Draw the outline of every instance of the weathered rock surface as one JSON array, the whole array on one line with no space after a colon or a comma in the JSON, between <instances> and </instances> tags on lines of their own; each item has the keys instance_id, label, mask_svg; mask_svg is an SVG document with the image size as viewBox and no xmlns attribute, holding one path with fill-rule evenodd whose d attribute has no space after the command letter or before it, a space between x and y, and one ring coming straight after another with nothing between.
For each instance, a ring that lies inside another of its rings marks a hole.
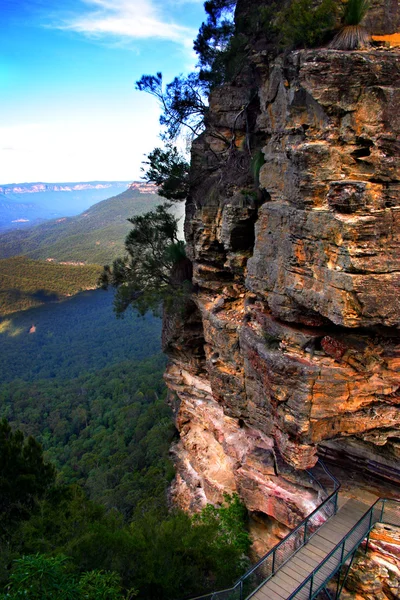
<instances>
[{"instance_id":1,"label":"weathered rock surface","mask_svg":"<svg viewBox=\"0 0 400 600\"><path fill-rule=\"evenodd\" d=\"M373 34L390 34L398 32L400 28L400 8L398 0L372 0L370 4L370 9L365 19L366 24Z\"/></svg>"},{"instance_id":2,"label":"weathered rock surface","mask_svg":"<svg viewBox=\"0 0 400 600\"><path fill-rule=\"evenodd\" d=\"M361 548L353 563L341 595L342 600L397 600L400 596L400 527L377 524L371 533L369 546L366 555Z\"/></svg>"},{"instance_id":3,"label":"weathered rock surface","mask_svg":"<svg viewBox=\"0 0 400 600\"><path fill-rule=\"evenodd\" d=\"M220 502L224 492L237 491L258 521L271 517L283 525L281 535L318 503L318 494L305 471L316 463L319 447L335 459L346 454L356 464L400 483L399 451L400 429L400 171L400 51L393 50L345 52L323 49L292 52L271 62L263 51L253 50L250 64L232 85L221 88L211 96L207 130L194 142L192 165L193 190L187 203L185 229L189 256L193 264L193 314L166 341L172 359L165 376L175 408L180 440L173 449L179 473L172 491L176 502L189 510L198 510L206 501Z\"/></svg>"}]
</instances>

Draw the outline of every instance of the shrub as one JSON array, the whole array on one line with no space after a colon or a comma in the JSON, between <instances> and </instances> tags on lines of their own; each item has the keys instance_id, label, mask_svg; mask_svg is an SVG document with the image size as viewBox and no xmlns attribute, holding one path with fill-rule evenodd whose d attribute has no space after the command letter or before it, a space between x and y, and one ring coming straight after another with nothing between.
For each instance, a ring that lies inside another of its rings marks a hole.
<instances>
[{"instance_id":1,"label":"shrub","mask_svg":"<svg viewBox=\"0 0 400 600\"><path fill-rule=\"evenodd\" d=\"M259 176L261 168L265 163L265 159L264 154L260 149L253 157L251 163L251 170L256 184L258 185L259 183Z\"/></svg>"},{"instance_id":2,"label":"shrub","mask_svg":"<svg viewBox=\"0 0 400 600\"><path fill-rule=\"evenodd\" d=\"M367 12L369 7L369 0L348 0L344 8L342 19L343 25L330 44L330 48L341 50L352 50L365 48L369 46L370 42L370 36L366 29L360 24Z\"/></svg>"},{"instance_id":3,"label":"shrub","mask_svg":"<svg viewBox=\"0 0 400 600\"><path fill-rule=\"evenodd\" d=\"M177 201L185 200L188 194L189 184L189 165L185 159L179 152L177 148L171 144L167 144L165 148L156 148L147 156L148 160L143 163L149 167L146 169L142 168L145 173L145 177L146 181L155 183L159 187L158 194L170 200Z\"/></svg>"},{"instance_id":4,"label":"shrub","mask_svg":"<svg viewBox=\"0 0 400 600\"><path fill-rule=\"evenodd\" d=\"M315 7L313 0L293 0L289 6L281 11L277 23L281 36L281 43L285 48L302 47L313 47L323 43L328 37L334 26L336 14L336 3L332 0L323 0L319 6Z\"/></svg>"},{"instance_id":5,"label":"shrub","mask_svg":"<svg viewBox=\"0 0 400 600\"><path fill-rule=\"evenodd\" d=\"M1 599L16 600L26 598L30 600L76 600L77 596L77 588L73 578L67 574L68 558L61 555L54 557L47 557L41 554L26 556L16 560L15 559L6 594Z\"/></svg>"}]
</instances>

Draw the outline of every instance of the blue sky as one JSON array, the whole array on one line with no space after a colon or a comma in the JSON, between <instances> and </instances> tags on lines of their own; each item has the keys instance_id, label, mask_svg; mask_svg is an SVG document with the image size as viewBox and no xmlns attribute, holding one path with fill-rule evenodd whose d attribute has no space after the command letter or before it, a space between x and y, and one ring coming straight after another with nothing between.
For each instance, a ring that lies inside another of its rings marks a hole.
<instances>
[{"instance_id":1,"label":"blue sky","mask_svg":"<svg viewBox=\"0 0 400 600\"><path fill-rule=\"evenodd\" d=\"M159 108L156 100L147 94L135 91L135 82L145 73L150 75L162 70L166 83L178 74L191 71L196 63L192 42L205 15L201 0L0 0L2 31L0 39L0 184L17 182L48 181L130 180L139 179L142 156L159 144Z\"/></svg>"}]
</instances>

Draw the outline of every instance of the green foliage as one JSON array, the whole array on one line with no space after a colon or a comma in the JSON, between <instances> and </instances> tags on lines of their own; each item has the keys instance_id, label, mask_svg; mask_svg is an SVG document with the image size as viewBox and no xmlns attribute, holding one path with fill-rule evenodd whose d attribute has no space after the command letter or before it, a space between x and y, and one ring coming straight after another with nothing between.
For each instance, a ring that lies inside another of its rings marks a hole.
<instances>
[{"instance_id":1,"label":"green foliage","mask_svg":"<svg viewBox=\"0 0 400 600\"><path fill-rule=\"evenodd\" d=\"M14 433L5 418L0 423L0 540L12 530L19 521L27 519L36 506L38 501L55 480L55 471L53 466L44 462L42 447L33 437L25 439L23 433L17 429Z\"/></svg>"},{"instance_id":2,"label":"green foliage","mask_svg":"<svg viewBox=\"0 0 400 600\"><path fill-rule=\"evenodd\" d=\"M0 596L0 600L17 600L21 599L36 600L123 600L120 578L117 573L95 570L84 573L78 580L70 570L70 559L64 555L52 556L47 556L38 553L34 555L28 555L14 561L6 593ZM132 599L135 594L132 589L126 599Z\"/></svg>"},{"instance_id":3,"label":"green foliage","mask_svg":"<svg viewBox=\"0 0 400 600\"><path fill-rule=\"evenodd\" d=\"M251 8L247 7L236 15L236 23L234 19L237 0L210 0L204 3L208 20L201 25L197 38L194 42L194 47L199 59L198 65L199 69L198 77L208 92L216 86L233 80L240 72L245 64L249 50L249 39L262 35L270 43L276 36L274 21L278 9L275 3L265 6L258 4Z\"/></svg>"},{"instance_id":4,"label":"green foliage","mask_svg":"<svg viewBox=\"0 0 400 600\"><path fill-rule=\"evenodd\" d=\"M19 597L16 593L31 585L36 600L41 592L44 598L53 597L57 600L67 600L70 596L56 596L60 587L65 593L74 590L74 598L115 599L122 597L120 583L127 592L126 598L136 596L141 600L175 600L190 594L194 595L218 587L228 587L241 575L248 564L242 552L250 546L243 541L249 537L244 530L244 511L238 511L239 503L234 511L228 507L210 510L208 506L196 520L180 511L168 514L153 510L139 510L129 525L123 523L116 513L100 513L96 516L92 509L90 516L79 515L79 505L72 506L64 501L55 513L56 521L52 532L48 522L48 529L37 532L36 541L43 544L47 536L46 553L51 552L49 541L53 542L54 559L44 556L44 552L29 555L17 562L18 576L14 567L9 586L10 600ZM31 536L27 541L20 537L29 552L36 539ZM87 513L88 501L81 497L80 510L83 515ZM29 535L28 522L20 532L20 536ZM62 537L55 538L54 532L61 527ZM72 526L76 518L77 524L68 532L68 525ZM44 573L42 577L34 577L37 572ZM230 515L220 514L222 510L228 511ZM64 559L64 554L70 557L69 563ZM49 589L54 596L45 595ZM86 596L82 592L93 595Z\"/></svg>"},{"instance_id":5,"label":"green foliage","mask_svg":"<svg viewBox=\"0 0 400 600\"><path fill-rule=\"evenodd\" d=\"M183 127L189 129L192 135L195 136L199 134L203 127L203 121L207 109L204 98L202 86L196 73L191 73L186 76L181 75L177 77L170 83L166 85L164 90L162 75L159 71L156 75L143 75L140 80L136 82L136 89L147 92L155 97L159 100L162 110L160 118L160 123L165 129L164 138L168 140L173 140L177 138L181 132Z\"/></svg>"},{"instance_id":6,"label":"green foliage","mask_svg":"<svg viewBox=\"0 0 400 600\"><path fill-rule=\"evenodd\" d=\"M182 157L175 146L168 144L165 149L160 148L156 148L147 156L148 160L143 163L149 166L145 172L145 179L149 182L155 183L159 187L158 191L159 195L171 200L179 201L186 199L188 193L189 183L189 165L186 160Z\"/></svg>"},{"instance_id":7,"label":"green foliage","mask_svg":"<svg viewBox=\"0 0 400 600\"><path fill-rule=\"evenodd\" d=\"M7 589L7 593L3 596L4 600L17 600L27 598L30 600L74 600L79 597L77 588L74 579L67 574L66 569L68 558L61 555L53 557L47 557L43 555L37 554L36 555L28 556L15 560Z\"/></svg>"},{"instance_id":8,"label":"green foliage","mask_svg":"<svg viewBox=\"0 0 400 600\"><path fill-rule=\"evenodd\" d=\"M38 509L31 515L30 519L23 522L12 538L12 545L17 552L23 555L27 554L40 553L50 554L56 550L73 557L75 548L79 545L81 539L86 537L91 530L97 525L102 525L110 521L104 507L89 500L83 490L77 485L58 485L49 491L46 495L38 504Z\"/></svg>"},{"instance_id":9,"label":"green foliage","mask_svg":"<svg viewBox=\"0 0 400 600\"><path fill-rule=\"evenodd\" d=\"M143 478L137 482L141 497L132 513L129 525L114 507L110 511L88 499L77 485L51 487L38 503L30 518L22 522L11 536L8 548L0 547L0 566L8 580L8 592L4 598L17 599L28 589L28 598L52 598L62 600L90 598L94 600L123 598L120 585L127 591L126 599L137 595L140 600L171 600L217 587L230 586L247 565L244 554L249 549L250 541L246 528L246 511L236 496L226 496L224 506L219 508L207 506L198 517L191 518L180 510L168 515L164 483L162 503L154 503L155 467L161 450L156 447L162 445L161 453L168 452L169 441L160 428L161 422L150 403L148 412L133 416L132 424L136 431L132 435L126 413L115 407L115 417L121 412L121 425L125 422L128 453L134 452L137 446L142 446L135 465L124 464L122 471L132 470L134 474L142 476L148 463L149 486L143 486ZM109 453L117 454L115 461L121 460L121 452L109 449L102 455L104 440L96 440L100 464ZM11 575L4 571L11 558L25 555L15 562ZM131 481L122 492L129 493ZM115 439L120 440L123 435L119 432ZM108 411L107 416L112 422L112 416ZM145 445L140 443L147 438Z\"/></svg>"},{"instance_id":10,"label":"green foliage","mask_svg":"<svg viewBox=\"0 0 400 600\"><path fill-rule=\"evenodd\" d=\"M141 558L137 563L135 581L140 591L139 597L148 600L164 600L186 597L190 594L196 595L217 588L229 587L242 574L248 563L245 559L243 552L249 550L249 538L245 528L245 510L238 500L230 499L227 506L219 508L207 506L200 515L193 518L180 511L170 514L161 521L156 513L147 513L136 517L130 526L137 545L136 556Z\"/></svg>"},{"instance_id":11,"label":"green foliage","mask_svg":"<svg viewBox=\"0 0 400 600\"><path fill-rule=\"evenodd\" d=\"M272 349L278 349L282 341L279 337L270 334L265 332L263 337L267 348Z\"/></svg>"},{"instance_id":12,"label":"green foliage","mask_svg":"<svg viewBox=\"0 0 400 600\"><path fill-rule=\"evenodd\" d=\"M359 25L367 13L370 5L369 0L347 0L344 9L343 20L344 26L354 26Z\"/></svg>"},{"instance_id":13,"label":"green foliage","mask_svg":"<svg viewBox=\"0 0 400 600\"><path fill-rule=\"evenodd\" d=\"M261 167L265 164L265 159L264 154L260 149L253 157L251 163L251 170L255 181L258 186L259 183L259 175Z\"/></svg>"},{"instance_id":14,"label":"green foliage","mask_svg":"<svg viewBox=\"0 0 400 600\"><path fill-rule=\"evenodd\" d=\"M115 300L115 309L117 314L122 314L130 305L143 315L150 309L157 315L162 305L168 308L185 294L182 284L185 280L190 282L191 273L182 272L184 277L180 280L174 277L174 270L181 265L187 265L184 242L178 239L178 220L169 212L170 204L164 204L156 207L155 210L128 220L135 226L128 235L125 242L126 256L114 261L112 268L105 266L98 283L105 289L110 285L117 289Z\"/></svg>"},{"instance_id":15,"label":"green foliage","mask_svg":"<svg viewBox=\"0 0 400 600\"><path fill-rule=\"evenodd\" d=\"M60 300L86 289L93 289L100 274L100 267L96 265L73 265L39 261L32 260L22 256L0 260L0 317L36 306Z\"/></svg>"},{"instance_id":16,"label":"green foliage","mask_svg":"<svg viewBox=\"0 0 400 600\"><path fill-rule=\"evenodd\" d=\"M79 581L79 591L82 598L89 600L121 600L121 589L119 576L114 572L106 572L99 570L93 570L82 575ZM128 597L132 598L136 593L131 589Z\"/></svg>"},{"instance_id":17,"label":"green foliage","mask_svg":"<svg viewBox=\"0 0 400 600\"><path fill-rule=\"evenodd\" d=\"M290 4L280 12L277 22L277 26L280 32L282 45L287 48L300 47L313 47L323 43L329 35L335 23L336 9L336 3L332 0L324 0L316 6L313 0L293 0Z\"/></svg>"},{"instance_id":18,"label":"green foliage","mask_svg":"<svg viewBox=\"0 0 400 600\"><path fill-rule=\"evenodd\" d=\"M165 490L173 475L173 469L168 456L170 444L175 431L170 410L165 403L165 388L162 377L166 359L161 354L146 361L138 362L127 362L92 373L87 373L75 380L62 381L14 382L0 386L0 414L7 415L10 423L37 437L44 445L46 457L54 463L59 471L59 481L67 484L78 483L83 486L92 499L110 508L115 507L127 518L143 501L149 506L161 507L165 505ZM51 513L50 522L55 521L55 517Z\"/></svg>"},{"instance_id":19,"label":"green foliage","mask_svg":"<svg viewBox=\"0 0 400 600\"><path fill-rule=\"evenodd\" d=\"M330 48L341 50L353 50L365 48L370 45L370 36L366 29L360 24L367 13L369 6L369 0L348 0L344 7L342 19L343 25L330 44Z\"/></svg>"},{"instance_id":20,"label":"green foliage","mask_svg":"<svg viewBox=\"0 0 400 600\"><path fill-rule=\"evenodd\" d=\"M236 4L236 0L209 0L203 5L207 14L207 21L201 25L198 35L194 43L194 49L198 56L200 70L198 76L200 81L204 83L208 89L216 85L219 85L227 79L226 71L227 63L232 63L234 54L232 51L232 40L235 29L233 18L233 14ZM239 49L236 42L235 47L237 54ZM231 56L227 59L228 51Z\"/></svg>"},{"instance_id":21,"label":"green foliage","mask_svg":"<svg viewBox=\"0 0 400 600\"><path fill-rule=\"evenodd\" d=\"M251 537L246 529L247 521L247 510L237 494L230 495L225 492L224 497L225 504L218 508L213 505L209 504L203 509L201 513L195 515L193 519L195 524L203 524L212 527L218 533L212 541L216 548L222 548L227 546L231 546L246 556L249 551L251 544Z\"/></svg>"}]
</instances>

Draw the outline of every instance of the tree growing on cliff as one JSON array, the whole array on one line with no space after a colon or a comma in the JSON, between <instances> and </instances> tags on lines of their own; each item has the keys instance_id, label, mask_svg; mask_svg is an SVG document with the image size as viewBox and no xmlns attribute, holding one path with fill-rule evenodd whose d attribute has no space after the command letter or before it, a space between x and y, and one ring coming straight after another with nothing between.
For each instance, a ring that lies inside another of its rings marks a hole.
<instances>
[{"instance_id":1,"label":"tree growing on cliff","mask_svg":"<svg viewBox=\"0 0 400 600\"><path fill-rule=\"evenodd\" d=\"M203 127L204 117L207 111L207 105L203 87L198 77L197 73L191 73L186 76L182 75L175 77L173 81L164 87L162 73L160 71L155 75L144 75L136 83L136 89L140 91L144 91L154 96L160 103L162 109L162 113L159 120L161 125L165 128L162 138L169 141L177 139L183 128L187 128L193 136L197 136Z\"/></svg>"},{"instance_id":2,"label":"tree growing on cliff","mask_svg":"<svg viewBox=\"0 0 400 600\"><path fill-rule=\"evenodd\" d=\"M154 210L128 220L133 224L133 228L125 240L125 247L126 253L124 257L116 259L111 267L105 266L99 280L99 285L106 290L110 285L117 290L114 303L116 314L121 315L130 305L144 315L150 308L155 314L159 314L162 305L167 308L178 302L185 294L185 289L190 286L191 276L191 264L185 254L185 245L183 241L178 239L178 221L169 211L171 204L164 203Z\"/></svg>"},{"instance_id":3,"label":"tree growing on cliff","mask_svg":"<svg viewBox=\"0 0 400 600\"><path fill-rule=\"evenodd\" d=\"M163 197L173 201L178 201L185 200L187 196L189 187L189 164L179 152L176 146L168 143L165 148L155 148L147 157L148 160L142 164L148 165L147 169L143 168L145 180L154 183L158 186L158 194Z\"/></svg>"},{"instance_id":4,"label":"tree growing on cliff","mask_svg":"<svg viewBox=\"0 0 400 600\"><path fill-rule=\"evenodd\" d=\"M203 128L207 107L203 86L195 72L185 76L180 75L164 87L162 75L159 71L156 75L143 75L140 80L136 82L136 89L144 91L157 98L161 106L162 111L159 121L164 129L161 137L165 143L165 148L156 148L147 155L147 159L143 164L148 166L143 169L146 181L154 183L159 187L158 193L169 200L176 201L186 200L189 184L189 164L173 143L181 134L184 129L188 130L191 139L197 136Z\"/></svg>"},{"instance_id":5,"label":"tree growing on cliff","mask_svg":"<svg viewBox=\"0 0 400 600\"><path fill-rule=\"evenodd\" d=\"M343 10L342 21L343 25L330 44L330 48L341 50L353 50L365 48L370 45L370 36L366 28L360 24L368 12L369 6L369 0L348 0Z\"/></svg>"},{"instance_id":6,"label":"tree growing on cliff","mask_svg":"<svg viewBox=\"0 0 400 600\"><path fill-rule=\"evenodd\" d=\"M236 59L241 49L241 40L233 40L234 26L233 15L237 0L207 0L204 5L208 20L202 24L194 44L194 49L198 56L198 70L186 76L180 75L164 87L161 72L154 75L144 75L136 83L136 89L147 92L157 98L163 111L159 119L163 132L160 137L166 142L165 148L155 148L147 157L145 173L146 180L159 186L159 194L172 201L185 199L188 193L189 181L189 164L172 143L186 130L191 140L203 131L208 109L208 94L214 85L219 85L225 81L228 73L232 74L229 66L236 65Z\"/></svg>"},{"instance_id":7,"label":"tree growing on cliff","mask_svg":"<svg viewBox=\"0 0 400 600\"><path fill-rule=\"evenodd\" d=\"M249 533L247 529L247 524L248 514L245 506L241 501L237 494L230 495L224 492L224 503L218 508L211 504L207 504L200 513L196 513L193 518L194 524L206 524L212 526L214 530L218 532L213 542L217 547L232 546L241 553L245 558L250 549L252 541Z\"/></svg>"},{"instance_id":8,"label":"tree growing on cliff","mask_svg":"<svg viewBox=\"0 0 400 600\"><path fill-rule=\"evenodd\" d=\"M199 58L198 66L200 69L198 75L199 79L208 90L217 85L219 85L226 80L227 56L235 30L235 26L233 18L236 5L236 0L209 0L204 3L204 8L207 14L207 19L201 26L193 47Z\"/></svg>"}]
</instances>

